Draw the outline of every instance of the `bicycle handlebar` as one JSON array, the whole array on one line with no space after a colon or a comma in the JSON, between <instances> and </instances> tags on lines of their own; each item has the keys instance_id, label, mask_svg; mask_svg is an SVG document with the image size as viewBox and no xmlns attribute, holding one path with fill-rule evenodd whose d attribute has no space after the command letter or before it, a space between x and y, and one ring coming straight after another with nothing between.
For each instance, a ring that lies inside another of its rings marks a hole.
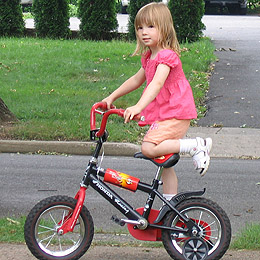
<instances>
[{"instance_id":1,"label":"bicycle handlebar","mask_svg":"<svg viewBox=\"0 0 260 260\"><path fill-rule=\"evenodd\" d=\"M90 129L91 131L98 130L95 134L96 137L102 137L105 131L108 118L111 114L116 114L119 116L124 117L124 109L118 109L114 108L107 110L107 104L104 102L97 102L99 103L95 103L92 107L90 115ZM103 115L99 129L96 128L96 114L98 114ZM100 109L104 111L97 110Z\"/></svg>"},{"instance_id":2,"label":"bicycle handlebar","mask_svg":"<svg viewBox=\"0 0 260 260\"><path fill-rule=\"evenodd\" d=\"M117 109L113 106L112 108L108 110L107 108L107 104L104 102L100 102L96 103L92 106L90 116L90 128L91 132L95 132L94 136L97 137L101 137L104 135L108 118L111 114L116 114L121 117L124 117L124 114L125 110L123 109ZM99 129L96 128L96 114L98 114L103 115ZM133 120L137 121L141 119L141 117L139 113L138 115L134 116ZM91 134L91 137L93 137L93 134ZM98 110L101 109L102 111Z\"/></svg>"}]
</instances>

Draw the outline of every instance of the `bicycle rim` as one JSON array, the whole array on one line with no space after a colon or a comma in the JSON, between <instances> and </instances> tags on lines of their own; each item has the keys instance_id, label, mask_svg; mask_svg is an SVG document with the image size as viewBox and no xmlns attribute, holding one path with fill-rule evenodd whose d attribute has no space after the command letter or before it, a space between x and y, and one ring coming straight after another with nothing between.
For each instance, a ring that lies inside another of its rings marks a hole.
<instances>
[{"instance_id":1,"label":"bicycle rim","mask_svg":"<svg viewBox=\"0 0 260 260\"><path fill-rule=\"evenodd\" d=\"M62 257L66 256L75 251L79 248L84 238L85 234L85 225L83 220L80 215L76 224L73 232L69 232L61 236L57 234L58 229L62 226L65 220L73 213L73 209L71 207L64 205L56 205L58 206L53 206L45 210L39 217L36 223L35 228L35 238L40 249L47 254L56 257Z\"/></svg>"},{"instance_id":2,"label":"bicycle rim","mask_svg":"<svg viewBox=\"0 0 260 260\"><path fill-rule=\"evenodd\" d=\"M187 217L193 219L198 225L200 229L200 238L204 240L207 244L209 249L208 254L209 255L215 251L218 247L220 243L222 234L222 229L221 224L217 216L210 210L204 207L198 206L191 206L182 210L181 213ZM171 234L172 242L177 251L181 254L183 253L183 248L186 241L190 238L184 234L179 234L178 238L174 237L174 234ZM172 222L172 226L186 227L183 221L177 215Z\"/></svg>"}]
</instances>

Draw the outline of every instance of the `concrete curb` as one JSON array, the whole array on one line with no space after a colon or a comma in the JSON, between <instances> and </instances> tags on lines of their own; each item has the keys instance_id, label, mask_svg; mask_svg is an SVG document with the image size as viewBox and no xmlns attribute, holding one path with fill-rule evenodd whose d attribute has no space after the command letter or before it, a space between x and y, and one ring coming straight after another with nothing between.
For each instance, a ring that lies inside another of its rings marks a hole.
<instances>
[{"instance_id":1,"label":"concrete curb","mask_svg":"<svg viewBox=\"0 0 260 260\"><path fill-rule=\"evenodd\" d=\"M91 155L94 150L95 146L95 142L86 142L66 141L68 142L62 141L30 141L8 140L0 140L0 151L4 153L59 153L63 154L86 155ZM136 152L140 151L140 146L134 144L128 143L104 143L104 150L106 155L121 156L132 156Z\"/></svg>"},{"instance_id":2,"label":"concrete curb","mask_svg":"<svg viewBox=\"0 0 260 260\"><path fill-rule=\"evenodd\" d=\"M223 128L191 127L187 134L187 138L194 138L198 136L205 138L210 136L213 140L213 147L211 153L211 157L224 158L235 158L256 159L260 158L260 129L238 128ZM8 140L0 140L0 151L6 153L60 153L80 155L91 155L95 146L95 142L59 141L30 141ZM120 143L108 142L104 144L105 154L113 156L133 156L134 153L140 151L140 145L137 145L129 143Z\"/></svg>"}]
</instances>

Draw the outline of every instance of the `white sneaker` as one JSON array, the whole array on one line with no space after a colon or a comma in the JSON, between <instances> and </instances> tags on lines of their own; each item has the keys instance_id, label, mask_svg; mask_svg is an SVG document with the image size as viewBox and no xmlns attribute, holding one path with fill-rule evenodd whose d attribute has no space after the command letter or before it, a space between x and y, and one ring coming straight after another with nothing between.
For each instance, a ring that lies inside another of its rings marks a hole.
<instances>
[{"instance_id":1,"label":"white sneaker","mask_svg":"<svg viewBox=\"0 0 260 260\"><path fill-rule=\"evenodd\" d=\"M209 154L212 147L212 139L210 138L203 139L203 138L198 137L196 138L197 142L197 146L190 151L190 154L193 158L193 162L195 169L199 171L201 176L204 176L208 169L210 161L210 157Z\"/></svg>"}]
</instances>

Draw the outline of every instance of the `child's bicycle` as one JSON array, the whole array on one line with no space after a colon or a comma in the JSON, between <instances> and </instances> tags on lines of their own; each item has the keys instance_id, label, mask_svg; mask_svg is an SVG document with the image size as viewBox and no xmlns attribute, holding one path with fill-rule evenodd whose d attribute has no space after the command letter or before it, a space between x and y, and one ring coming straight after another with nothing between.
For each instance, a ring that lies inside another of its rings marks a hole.
<instances>
[{"instance_id":1,"label":"child's bicycle","mask_svg":"<svg viewBox=\"0 0 260 260\"><path fill-rule=\"evenodd\" d=\"M91 130L90 135L92 140L98 139L95 150L86 170L78 192L74 198L66 196L54 196L44 199L34 206L27 217L24 229L25 240L29 249L36 258L44 260L72 260L79 259L89 248L93 239L94 227L92 218L87 208L83 205L87 188L90 186L122 213L126 218L120 219L113 215L112 219L121 226L126 224L131 235L137 239L149 241L161 241L169 255L174 259L182 260L186 259L197 260L207 259L216 260L221 258L229 247L231 236L231 227L229 219L225 212L213 201L201 197L206 190L185 192L177 194L171 201L167 201L157 189L162 184L161 179L162 169L174 166L179 160L179 154L170 154L154 159L147 158L141 153L135 154L135 158L146 159L157 165L158 169L151 184L143 183L139 179L112 169L105 169L98 167L98 157L103 144L107 140L108 134L106 128L107 118L112 114L123 116L124 110L114 108L106 111L106 103L99 102L92 107L90 120ZM104 182L110 183L132 191L141 190L149 195L143 208L134 209ZM155 197L159 198L165 205L159 210L152 209ZM96 129L96 114L102 114L101 128Z\"/></svg>"}]
</instances>

